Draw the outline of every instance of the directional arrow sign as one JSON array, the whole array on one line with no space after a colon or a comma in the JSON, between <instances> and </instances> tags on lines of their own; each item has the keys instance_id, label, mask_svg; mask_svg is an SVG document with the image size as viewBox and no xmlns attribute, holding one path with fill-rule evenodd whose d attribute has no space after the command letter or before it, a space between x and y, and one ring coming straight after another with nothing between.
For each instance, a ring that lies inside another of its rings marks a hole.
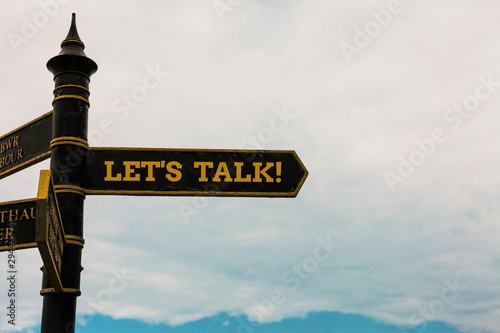
<instances>
[{"instance_id":1,"label":"directional arrow sign","mask_svg":"<svg viewBox=\"0 0 500 333\"><path fill-rule=\"evenodd\" d=\"M0 179L21 170L50 157L50 142L52 138L52 127L53 113L52 111L32 121L1 137L0 138Z\"/></svg>"},{"instance_id":2,"label":"directional arrow sign","mask_svg":"<svg viewBox=\"0 0 500 333\"><path fill-rule=\"evenodd\" d=\"M35 240L36 212L36 199L26 199L28 200L23 200L0 203L0 251L7 251L11 249L20 249L37 247Z\"/></svg>"},{"instance_id":3,"label":"directional arrow sign","mask_svg":"<svg viewBox=\"0 0 500 333\"><path fill-rule=\"evenodd\" d=\"M62 267L62 259L65 242L65 237L56 196L52 180L50 174L50 170L41 170L38 194L36 202L37 217L36 234L35 238L40 253L53 288L58 292L63 292L60 276Z\"/></svg>"},{"instance_id":4,"label":"directional arrow sign","mask_svg":"<svg viewBox=\"0 0 500 333\"><path fill-rule=\"evenodd\" d=\"M230 196L295 197L307 176L308 172L294 151L232 150L186 149L103 148L93 148L88 151L86 162L85 188L86 194L123 195Z\"/></svg>"}]
</instances>

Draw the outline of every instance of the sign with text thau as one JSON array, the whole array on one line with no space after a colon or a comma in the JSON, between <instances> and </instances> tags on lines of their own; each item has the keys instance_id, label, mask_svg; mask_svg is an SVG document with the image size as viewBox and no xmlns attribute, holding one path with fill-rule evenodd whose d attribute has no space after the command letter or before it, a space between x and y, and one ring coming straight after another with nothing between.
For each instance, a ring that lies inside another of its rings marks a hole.
<instances>
[{"instance_id":1,"label":"sign with text thau","mask_svg":"<svg viewBox=\"0 0 500 333\"><path fill-rule=\"evenodd\" d=\"M27 200L22 200L0 203L0 252L5 251L38 247L35 241L36 217L36 199L25 199Z\"/></svg>"},{"instance_id":2,"label":"sign with text thau","mask_svg":"<svg viewBox=\"0 0 500 333\"><path fill-rule=\"evenodd\" d=\"M308 173L295 151L235 150L191 149L156 149L134 148L91 148L86 155L86 172L84 184L86 194L121 195L230 196L259 197L296 197Z\"/></svg>"}]
</instances>

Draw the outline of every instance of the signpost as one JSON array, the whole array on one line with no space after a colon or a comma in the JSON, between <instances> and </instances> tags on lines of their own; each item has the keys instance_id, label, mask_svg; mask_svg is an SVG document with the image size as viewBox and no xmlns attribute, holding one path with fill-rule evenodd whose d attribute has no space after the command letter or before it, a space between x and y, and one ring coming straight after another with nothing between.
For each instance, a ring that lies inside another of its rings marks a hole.
<instances>
[{"instance_id":1,"label":"signpost","mask_svg":"<svg viewBox=\"0 0 500 333\"><path fill-rule=\"evenodd\" d=\"M80 293L81 256L84 243L83 232L83 203L86 195L196 196L296 197L309 172L294 151L190 149L116 148L91 148L87 141L90 76L97 70L97 64L85 55L83 43L78 35L74 13L67 38L61 44L61 52L47 63L48 69L53 73L55 85L52 111L5 135L0 138L0 179L45 159L51 156L51 169L41 171L37 198L10 202L0 203L0 251L25 248L38 247L44 263L41 294L43 298L41 332L75 332L76 300Z\"/></svg>"},{"instance_id":2,"label":"signpost","mask_svg":"<svg viewBox=\"0 0 500 333\"><path fill-rule=\"evenodd\" d=\"M13 201L0 204L0 252L5 251L9 251L11 248L16 249L24 249L37 247L35 240L36 212L36 199L27 199L25 200Z\"/></svg>"},{"instance_id":3,"label":"signpost","mask_svg":"<svg viewBox=\"0 0 500 333\"><path fill-rule=\"evenodd\" d=\"M46 270L53 287L56 292L62 292L63 288L60 276L62 272L62 261L65 242L65 236L56 196L51 175L50 170L42 170L40 174L40 179L36 207L37 214L36 231L35 239Z\"/></svg>"},{"instance_id":4,"label":"signpost","mask_svg":"<svg viewBox=\"0 0 500 333\"><path fill-rule=\"evenodd\" d=\"M294 151L227 150L195 149L91 148L86 155L85 193L90 194L175 196L234 196L257 197L295 197L307 176L307 171Z\"/></svg>"},{"instance_id":5,"label":"signpost","mask_svg":"<svg viewBox=\"0 0 500 333\"><path fill-rule=\"evenodd\" d=\"M11 132L6 134L0 138L0 179L12 174L50 157L50 142L52 138L52 132L53 112L51 111Z\"/></svg>"}]
</instances>

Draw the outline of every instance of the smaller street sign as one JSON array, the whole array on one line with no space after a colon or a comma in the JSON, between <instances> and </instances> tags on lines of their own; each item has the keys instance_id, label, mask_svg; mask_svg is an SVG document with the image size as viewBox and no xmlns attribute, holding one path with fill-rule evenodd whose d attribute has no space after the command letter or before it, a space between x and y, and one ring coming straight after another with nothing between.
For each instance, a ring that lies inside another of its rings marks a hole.
<instances>
[{"instance_id":1,"label":"smaller street sign","mask_svg":"<svg viewBox=\"0 0 500 333\"><path fill-rule=\"evenodd\" d=\"M158 195L197 196L290 197L296 197L308 173L295 151L235 150L187 149L110 148L91 148L86 155L86 171L84 183L85 193L90 194L117 195Z\"/></svg>"},{"instance_id":2,"label":"smaller street sign","mask_svg":"<svg viewBox=\"0 0 500 333\"><path fill-rule=\"evenodd\" d=\"M52 285L56 292L62 292L63 288L60 277L62 269L62 261L65 242L65 236L56 196L50 172L50 170L41 170L40 175L40 180L36 204L37 218L35 239L46 270Z\"/></svg>"},{"instance_id":3,"label":"smaller street sign","mask_svg":"<svg viewBox=\"0 0 500 333\"><path fill-rule=\"evenodd\" d=\"M52 130L53 112L51 111L36 119L1 137L0 138L0 179L1 179L50 157L50 143L52 139Z\"/></svg>"},{"instance_id":4,"label":"smaller street sign","mask_svg":"<svg viewBox=\"0 0 500 333\"><path fill-rule=\"evenodd\" d=\"M0 203L0 252L12 249L21 249L38 247L35 240L36 218L36 199L28 199L23 200Z\"/></svg>"}]
</instances>

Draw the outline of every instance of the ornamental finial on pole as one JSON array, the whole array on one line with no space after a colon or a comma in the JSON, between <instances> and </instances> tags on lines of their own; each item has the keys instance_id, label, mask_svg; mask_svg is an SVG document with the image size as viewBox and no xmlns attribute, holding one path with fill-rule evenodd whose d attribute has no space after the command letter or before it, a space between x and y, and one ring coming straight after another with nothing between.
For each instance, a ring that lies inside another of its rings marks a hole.
<instances>
[{"instance_id":1,"label":"ornamental finial on pole","mask_svg":"<svg viewBox=\"0 0 500 333\"><path fill-rule=\"evenodd\" d=\"M79 37L76 25L76 14L73 12L70 29L66 37L61 44L61 50L59 54L48 61L47 67L54 75L66 70L77 70L83 73L89 77L97 71L97 65L94 61L87 57L84 51L85 46Z\"/></svg>"},{"instance_id":2,"label":"ornamental finial on pole","mask_svg":"<svg viewBox=\"0 0 500 333\"><path fill-rule=\"evenodd\" d=\"M61 50L60 54L75 54L85 56L84 50L85 46L79 37L76 25L76 14L72 12L72 19L70 29L66 38L61 44Z\"/></svg>"}]
</instances>

